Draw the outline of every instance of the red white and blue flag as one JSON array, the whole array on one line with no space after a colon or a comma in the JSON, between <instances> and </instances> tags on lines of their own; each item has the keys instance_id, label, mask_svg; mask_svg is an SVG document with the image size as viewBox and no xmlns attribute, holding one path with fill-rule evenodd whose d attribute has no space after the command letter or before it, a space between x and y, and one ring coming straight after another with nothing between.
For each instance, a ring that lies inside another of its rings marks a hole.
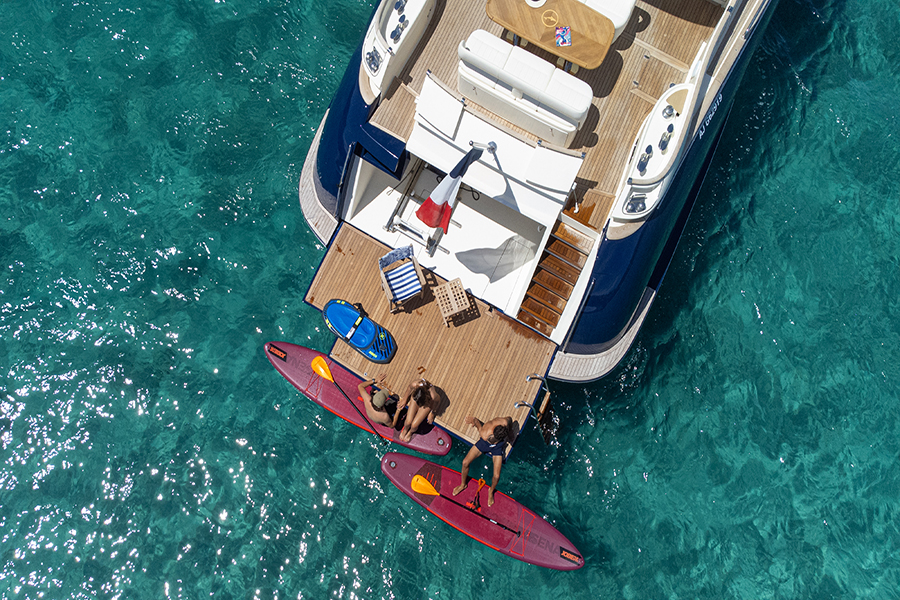
<instances>
[{"instance_id":1,"label":"red white and blue flag","mask_svg":"<svg viewBox=\"0 0 900 600\"><path fill-rule=\"evenodd\" d=\"M463 177L470 165L479 159L483 153L483 149L472 148L463 158L434 189L428 198L415 213L419 220L430 227L441 227L446 235L448 230L452 209L462 182Z\"/></svg>"}]
</instances>

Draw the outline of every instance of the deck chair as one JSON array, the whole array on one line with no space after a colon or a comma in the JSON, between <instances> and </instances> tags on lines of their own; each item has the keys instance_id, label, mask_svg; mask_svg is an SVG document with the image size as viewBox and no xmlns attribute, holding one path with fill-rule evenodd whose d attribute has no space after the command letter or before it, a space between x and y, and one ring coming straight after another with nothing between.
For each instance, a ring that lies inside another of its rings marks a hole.
<instances>
[{"instance_id":1,"label":"deck chair","mask_svg":"<svg viewBox=\"0 0 900 600\"><path fill-rule=\"evenodd\" d=\"M383 288L391 306L390 312L393 313L400 309L404 303L423 293L425 282L421 269L413 253L413 246L409 245L391 251L379 260L379 266Z\"/></svg>"}]
</instances>

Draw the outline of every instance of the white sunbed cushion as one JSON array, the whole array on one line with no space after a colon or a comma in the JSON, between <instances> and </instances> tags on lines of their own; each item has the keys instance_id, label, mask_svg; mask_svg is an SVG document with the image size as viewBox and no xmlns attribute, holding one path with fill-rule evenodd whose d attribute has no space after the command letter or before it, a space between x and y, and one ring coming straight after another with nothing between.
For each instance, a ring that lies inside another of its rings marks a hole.
<instances>
[{"instance_id":1,"label":"white sunbed cushion","mask_svg":"<svg viewBox=\"0 0 900 600\"><path fill-rule=\"evenodd\" d=\"M449 137L454 137L462 114L463 106L457 99L443 92L430 78L426 78L420 94L416 99L416 113L417 117L425 120L442 133ZM399 259L394 259L382 266L386 266Z\"/></svg>"},{"instance_id":2,"label":"white sunbed cushion","mask_svg":"<svg viewBox=\"0 0 900 600\"><path fill-rule=\"evenodd\" d=\"M575 178L582 164L580 160L573 160L573 156L540 146L534 149L527 170L527 181L546 188L562 193L567 192L571 183Z\"/></svg>"}]
</instances>

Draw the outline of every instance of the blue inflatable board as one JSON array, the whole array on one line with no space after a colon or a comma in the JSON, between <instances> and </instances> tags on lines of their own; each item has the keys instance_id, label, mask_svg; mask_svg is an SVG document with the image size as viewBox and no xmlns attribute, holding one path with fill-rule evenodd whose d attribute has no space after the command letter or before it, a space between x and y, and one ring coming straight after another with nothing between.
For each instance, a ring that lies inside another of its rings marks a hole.
<instances>
[{"instance_id":1,"label":"blue inflatable board","mask_svg":"<svg viewBox=\"0 0 900 600\"><path fill-rule=\"evenodd\" d=\"M323 309L323 314L326 325L333 333L346 342L369 360L376 363L388 363L393 357L397 347L396 343L392 335L383 327L362 314L356 307L344 300L338 299L332 299L326 303Z\"/></svg>"}]
</instances>

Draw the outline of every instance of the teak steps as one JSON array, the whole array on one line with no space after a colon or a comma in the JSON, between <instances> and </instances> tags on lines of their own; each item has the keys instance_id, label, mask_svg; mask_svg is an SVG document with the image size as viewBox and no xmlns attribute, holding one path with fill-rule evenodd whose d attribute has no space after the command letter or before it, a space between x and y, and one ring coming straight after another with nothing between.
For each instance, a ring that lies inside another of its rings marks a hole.
<instances>
[{"instance_id":1,"label":"teak steps","mask_svg":"<svg viewBox=\"0 0 900 600\"><path fill-rule=\"evenodd\" d=\"M521 305L517 318L545 335L549 336L558 323L563 311L577 281L594 241L591 237L558 220L551 233L550 238Z\"/></svg>"}]
</instances>

